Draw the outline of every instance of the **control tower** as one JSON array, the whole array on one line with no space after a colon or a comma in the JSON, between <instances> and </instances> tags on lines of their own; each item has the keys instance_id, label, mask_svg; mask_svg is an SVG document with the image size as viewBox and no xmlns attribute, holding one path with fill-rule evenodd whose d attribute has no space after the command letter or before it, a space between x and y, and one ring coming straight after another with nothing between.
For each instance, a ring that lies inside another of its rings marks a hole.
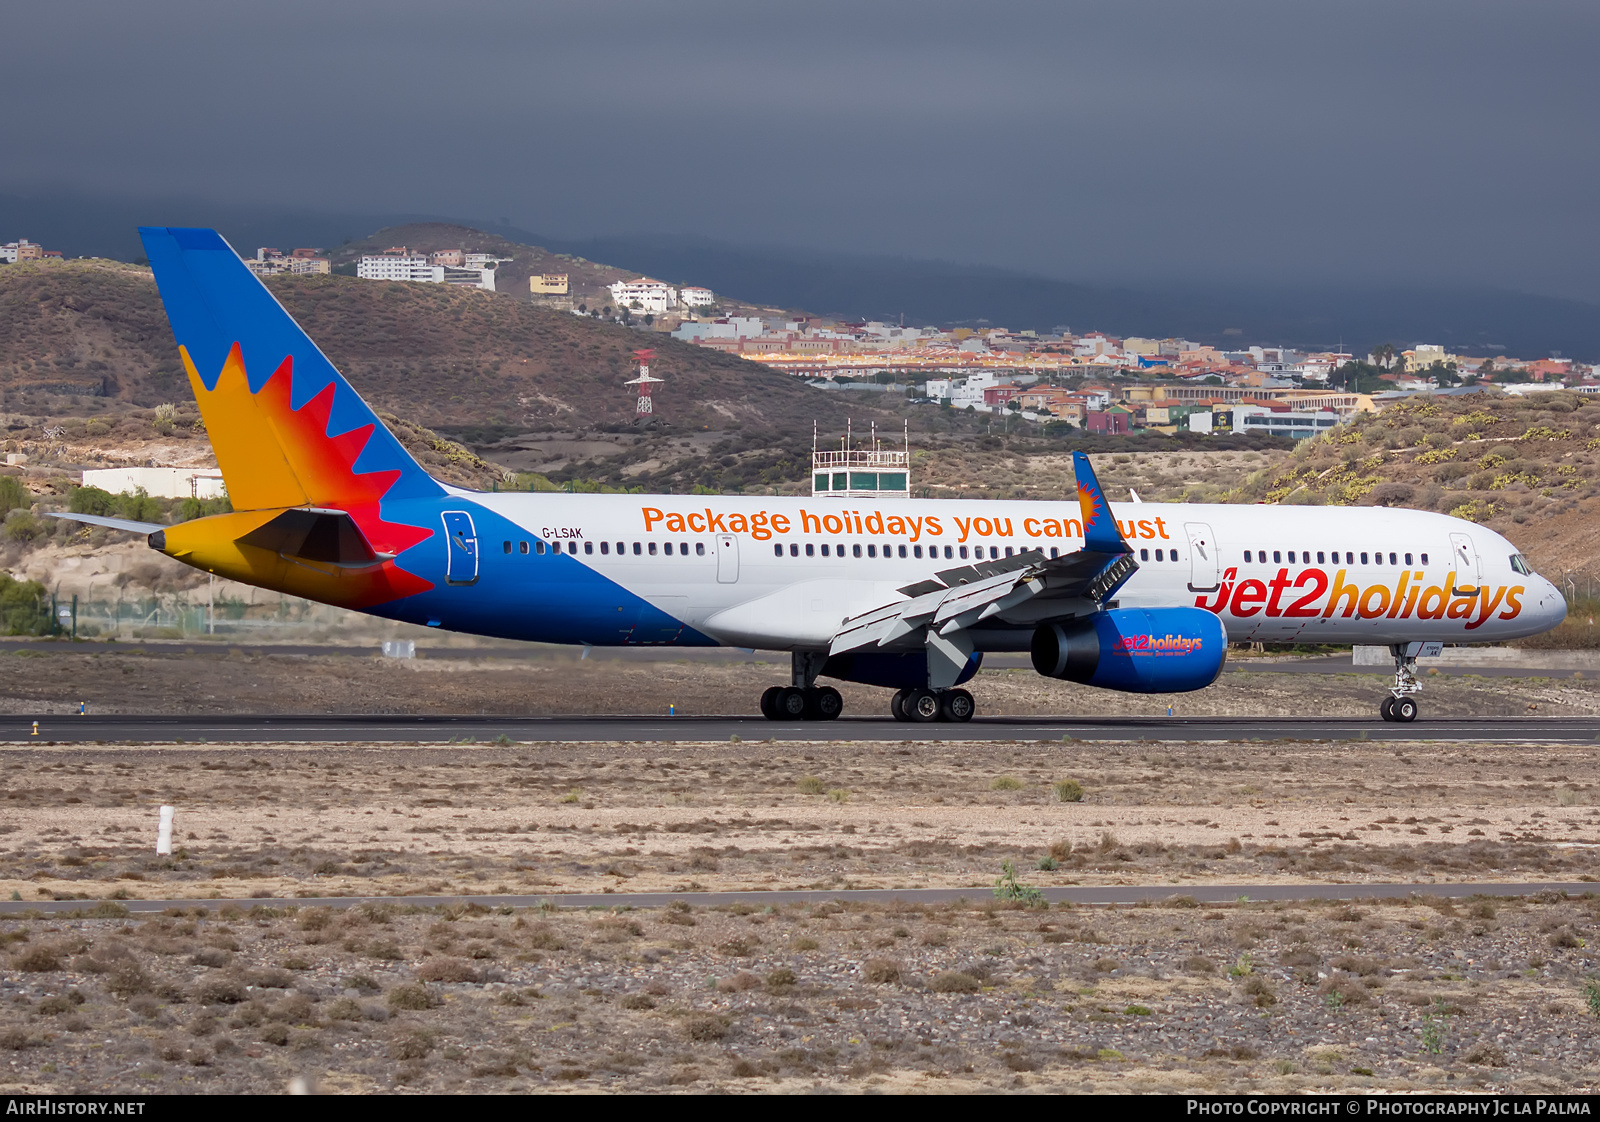
<instances>
[{"instance_id":1,"label":"control tower","mask_svg":"<svg viewBox=\"0 0 1600 1122\"><path fill-rule=\"evenodd\" d=\"M910 498L909 469L910 456L908 425L904 435L902 450L893 450L881 446L874 422L869 448L855 448L849 427L838 450L818 450L815 424L813 442L813 495L819 497L858 498Z\"/></svg>"}]
</instances>

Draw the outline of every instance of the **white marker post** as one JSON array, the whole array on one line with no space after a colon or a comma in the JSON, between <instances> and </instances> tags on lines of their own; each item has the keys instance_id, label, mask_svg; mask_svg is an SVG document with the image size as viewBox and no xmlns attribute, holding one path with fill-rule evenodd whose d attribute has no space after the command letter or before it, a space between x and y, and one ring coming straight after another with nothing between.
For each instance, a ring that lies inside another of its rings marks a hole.
<instances>
[{"instance_id":1,"label":"white marker post","mask_svg":"<svg viewBox=\"0 0 1600 1122\"><path fill-rule=\"evenodd\" d=\"M174 807L165 805L160 808L160 813L156 851L157 855L170 855L172 851L172 834L174 814Z\"/></svg>"}]
</instances>

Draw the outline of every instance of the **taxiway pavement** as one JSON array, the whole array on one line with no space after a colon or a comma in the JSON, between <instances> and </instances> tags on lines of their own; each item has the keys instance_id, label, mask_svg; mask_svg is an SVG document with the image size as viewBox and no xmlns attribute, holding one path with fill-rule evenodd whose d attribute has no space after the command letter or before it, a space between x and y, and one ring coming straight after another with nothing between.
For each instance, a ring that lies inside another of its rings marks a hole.
<instances>
[{"instance_id":1,"label":"taxiway pavement","mask_svg":"<svg viewBox=\"0 0 1600 1122\"><path fill-rule=\"evenodd\" d=\"M680 900L704 907L750 904L769 905L830 902L886 903L896 901L931 903L992 899L992 888L974 888L734 891L673 893L663 892L517 895L277 897L169 899L127 899L97 902L92 900L0 901L0 916L36 913L110 913L158 913L169 908L280 907L284 906L345 908L377 902L424 908L471 904L489 908L557 907L562 908L618 907L655 908ZM1090 905L1155 903L1181 896L1201 904L1322 899L1349 900L1405 899L1413 896L1454 898L1530 896L1548 892L1582 896L1594 893L1595 884L1583 882L1418 883L1166 884L1139 886L1058 886L1039 889L1046 901Z\"/></svg>"},{"instance_id":2,"label":"taxiway pavement","mask_svg":"<svg viewBox=\"0 0 1600 1122\"><path fill-rule=\"evenodd\" d=\"M739 740L816 741L950 741L959 742L1097 740L1120 741L1341 741L1346 740L1581 743L1600 740L1600 717L1482 717L1422 719L1410 724L1387 723L1377 718L1262 717L979 717L967 724L897 722L888 717L846 717L830 722L771 722L755 716L661 716L529 717L366 715L0 715L0 742L14 746L51 744L262 743L418 744L511 742L698 742Z\"/></svg>"}]
</instances>

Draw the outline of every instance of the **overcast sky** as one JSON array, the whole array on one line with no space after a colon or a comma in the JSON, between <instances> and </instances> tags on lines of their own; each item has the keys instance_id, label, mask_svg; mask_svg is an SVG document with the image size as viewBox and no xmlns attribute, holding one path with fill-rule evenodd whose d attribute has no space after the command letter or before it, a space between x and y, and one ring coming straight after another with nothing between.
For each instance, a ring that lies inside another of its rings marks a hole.
<instances>
[{"instance_id":1,"label":"overcast sky","mask_svg":"<svg viewBox=\"0 0 1600 1122\"><path fill-rule=\"evenodd\" d=\"M868 251L1024 268L1059 277L1141 282L1200 279L1485 285L1600 300L1599 4L1448 0L1045 2L808 3L477 0L241 4L55 0L0 8L0 189L66 185L76 191L498 218L555 236L653 232L829 250Z\"/></svg>"}]
</instances>

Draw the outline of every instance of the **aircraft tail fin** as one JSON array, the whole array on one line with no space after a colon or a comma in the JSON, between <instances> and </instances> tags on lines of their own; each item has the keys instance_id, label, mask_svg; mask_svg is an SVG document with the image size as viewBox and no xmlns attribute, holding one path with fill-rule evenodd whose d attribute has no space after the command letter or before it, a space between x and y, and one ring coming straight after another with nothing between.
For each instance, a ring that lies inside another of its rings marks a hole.
<instances>
[{"instance_id":1,"label":"aircraft tail fin","mask_svg":"<svg viewBox=\"0 0 1600 1122\"><path fill-rule=\"evenodd\" d=\"M1073 452L1073 461L1086 550L1105 553L1127 553L1131 552L1113 515L1091 465L1088 455L1082 452Z\"/></svg>"},{"instance_id":2,"label":"aircraft tail fin","mask_svg":"<svg viewBox=\"0 0 1600 1122\"><path fill-rule=\"evenodd\" d=\"M144 227L139 230L185 366L235 510L253 510L312 505L376 511L380 501L442 495L444 491L411 456L222 237L211 229Z\"/></svg>"}]
</instances>

